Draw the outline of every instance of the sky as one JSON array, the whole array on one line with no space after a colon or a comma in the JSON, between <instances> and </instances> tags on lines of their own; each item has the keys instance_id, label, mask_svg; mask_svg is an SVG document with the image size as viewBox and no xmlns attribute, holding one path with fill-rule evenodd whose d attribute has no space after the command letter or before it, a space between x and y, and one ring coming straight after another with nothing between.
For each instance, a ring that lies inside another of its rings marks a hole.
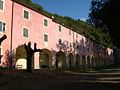
<instances>
[{"instance_id":1,"label":"sky","mask_svg":"<svg viewBox=\"0 0 120 90\"><path fill-rule=\"evenodd\" d=\"M77 20L78 19L83 20L83 21L87 19L88 18L88 14L90 11L89 12L90 6L90 4L92 0L32 0L33 2L38 4L42 6L44 9L45 10L51 13L56 14L63 16L67 16Z\"/></svg>"}]
</instances>

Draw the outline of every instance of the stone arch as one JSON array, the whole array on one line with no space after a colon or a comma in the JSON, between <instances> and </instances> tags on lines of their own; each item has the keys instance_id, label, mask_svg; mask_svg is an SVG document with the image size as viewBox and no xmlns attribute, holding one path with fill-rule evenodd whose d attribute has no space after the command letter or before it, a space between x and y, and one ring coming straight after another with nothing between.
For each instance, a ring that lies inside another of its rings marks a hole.
<instances>
[{"instance_id":1,"label":"stone arch","mask_svg":"<svg viewBox=\"0 0 120 90\"><path fill-rule=\"evenodd\" d=\"M95 67L98 67L98 57L95 57Z\"/></svg>"},{"instance_id":2,"label":"stone arch","mask_svg":"<svg viewBox=\"0 0 120 90\"><path fill-rule=\"evenodd\" d=\"M101 58L99 56L98 61L98 66L101 67Z\"/></svg>"},{"instance_id":3,"label":"stone arch","mask_svg":"<svg viewBox=\"0 0 120 90\"><path fill-rule=\"evenodd\" d=\"M90 60L90 56L87 56L87 67L90 67L91 63Z\"/></svg>"},{"instance_id":4,"label":"stone arch","mask_svg":"<svg viewBox=\"0 0 120 90\"><path fill-rule=\"evenodd\" d=\"M76 56L76 68L79 68L80 66L80 55L78 53Z\"/></svg>"},{"instance_id":5,"label":"stone arch","mask_svg":"<svg viewBox=\"0 0 120 90\"><path fill-rule=\"evenodd\" d=\"M91 66L94 67L94 57L92 55L91 60Z\"/></svg>"},{"instance_id":6,"label":"stone arch","mask_svg":"<svg viewBox=\"0 0 120 90\"><path fill-rule=\"evenodd\" d=\"M82 66L85 67L86 67L86 59L85 55L82 55Z\"/></svg>"},{"instance_id":7,"label":"stone arch","mask_svg":"<svg viewBox=\"0 0 120 90\"><path fill-rule=\"evenodd\" d=\"M40 68L48 68L52 67L52 54L50 50L46 49L42 49L42 52L39 53L39 58L40 62L39 60L40 63L39 64Z\"/></svg>"},{"instance_id":8,"label":"stone arch","mask_svg":"<svg viewBox=\"0 0 120 90\"><path fill-rule=\"evenodd\" d=\"M102 58L101 63L102 66L104 66L104 58Z\"/></svg>"},{"instance_id":9,"label":"stone arch","mask_svg":"<svg viewBox=\"0 0 120 90\"><path fill-rule=\"evenodd\" d=\"M27 63L27 55L26 51L24 47L24 45L21 45L17 47L16 50L16 68L19 69L26 69ZM32 68L34 68L34 57L33 55L32 62ZM26 66L25 67L25 65L26 65Z\"/></svg>"},{"instance_id":10,"label":"stone arch","mask_svg":"<svg viewBox=\"0 0 120 90\"><path fill-rule=\"evenodd\" d=\"M60 51L56 53L56 68L65 68L66 66L66 56L64 52Z\"/></svg>"},{"instance_id":11,"label":"stone arch","mask_svg":"<svg viewBox=\"0 0 120 90\"><path fill-rule=\"evenodd\" d=\"M73 68L74 66L74 56L71 52L68 56L69 62L69 68Z\"/></svg>"}]
</instances>

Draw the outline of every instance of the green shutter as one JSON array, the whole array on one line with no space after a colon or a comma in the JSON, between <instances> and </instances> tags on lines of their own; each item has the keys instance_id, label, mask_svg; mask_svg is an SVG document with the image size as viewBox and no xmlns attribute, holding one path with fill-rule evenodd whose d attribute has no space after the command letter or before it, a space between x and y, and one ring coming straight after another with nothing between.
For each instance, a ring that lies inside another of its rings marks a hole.
<instances>
[{"instance_id":1,"label":"green shutter","mask_svg":"<svg viewBox=\"0 0 120 90\"><path fill-rule=\"evenodd\" d=\"M61 44L62 46L62 40L60 38L58 42L60 46Z\"/></svg>"},{"instance_id":2,"label":"green shutter","mask_svg":"<svg viewBox=\"0 0 120 90\"><path fill-rule=\"evenodd\" d=\"M23 29L23 37L28 37L28 29L24 28Z\"/></svg>"},{"instance_id":3,"label":"green shutter","mask_svg":"<svg viewBox=\"0 0 120 90\"><path fill-rule=\"evenodd\" d=\"M3 32L5 32L6 26L5 22L4 24L3 22Z\"/></svg>"},{"instance_id":4,"label":"green shutter","mask_svg":"<svg viewBox=\"0 0 120 90\"><path fill-rule=\"evenodd\" d=\"M3 2L4 1L0 0L0 10L3 10Z\"/></svg>"},{"instance_id":5,"label":"green shutter","mask_svg":"<svg viewBox=\"0 0 120 90\"><path fill-rule=\"evenodd\" d=\"M48 22L45 18L44 21L44 26L48 26Z\"/></svg>"},{"instance_id":6,"label":"green shutter","mask_svg":"<svg viewBox=\"0 0 120 90\"><path fill-rule=\"evenodd\" d=\"M62 30L61 26L59 24L59 32L63 31Z\"/></svg>"},{"instance_id":7,"label":"green shutter","mask_svg":"<svg viewBox=\"0 0 120 90\"><path fill-rule=\"evenodd\" d=\"M29 19L29 12L25 10L24 11L24 17L25 19Z\"/></svg>"},{"instance_id":8,"label":"green shutter","mask_svg":"<svg viewBox=\"0 0 120 90\"><path fill-rule=\"evenodd\" d=\"M0 32L5 32L6 28L6 24L0 21Z\"/></svg>"},{"instance_id":9,"label":"green shutter","mask_svg":"<svg viewBox=\"0 0 120 90\"><path fill-rule=\"evenodd\" d=\"M44 42L48 42L48 35L44 34Z\"/></svg>"},{"instance_id":10,"label":"green shutter","mask_svg":"<svg viewBox=\"0 0 120 90\"><path fill-rule=\"evenodd\" d=\"M2 22L0 20L0 32L2 32Z\"/></svg>"}]
</instances>

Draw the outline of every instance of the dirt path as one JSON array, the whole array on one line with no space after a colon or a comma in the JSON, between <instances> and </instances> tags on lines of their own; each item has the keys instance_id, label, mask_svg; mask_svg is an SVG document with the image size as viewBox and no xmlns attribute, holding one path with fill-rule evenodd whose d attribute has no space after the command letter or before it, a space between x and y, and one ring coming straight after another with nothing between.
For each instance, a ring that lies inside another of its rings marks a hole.
<instances>
[{"instance_id":1,"label":"dirt path","mask_svg":"<svg viewBox=\"0 0 120 90\"><path fill-rule=\"evenodd\" d=\"M120 90L120 67L116 67L118 68L108 69L106 69L98 72L84 73L75 72L71 71L63 70L65 71L59 71L41 70L33 71L33 73L31 74L26 73L23 71L0 71L0 90Z\"/></svg>"}]
</instances>

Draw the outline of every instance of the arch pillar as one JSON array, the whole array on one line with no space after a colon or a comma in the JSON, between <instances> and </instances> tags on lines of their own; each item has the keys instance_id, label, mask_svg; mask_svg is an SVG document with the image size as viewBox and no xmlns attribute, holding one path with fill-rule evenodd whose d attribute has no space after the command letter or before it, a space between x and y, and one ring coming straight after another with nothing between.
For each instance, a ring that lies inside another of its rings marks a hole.
<instances>
[{"instance_id":1,"label":"arch pillar","mask_svg":"<svg viewBox=\"0 0 120 90\"><path fill-rule=\"evenodd\" d=\"M34 53L34 69L40 69L39 64L40 64L39 59L40 55L39 52L35 52L37 53Z\"/></svg>"}]
</instances>

